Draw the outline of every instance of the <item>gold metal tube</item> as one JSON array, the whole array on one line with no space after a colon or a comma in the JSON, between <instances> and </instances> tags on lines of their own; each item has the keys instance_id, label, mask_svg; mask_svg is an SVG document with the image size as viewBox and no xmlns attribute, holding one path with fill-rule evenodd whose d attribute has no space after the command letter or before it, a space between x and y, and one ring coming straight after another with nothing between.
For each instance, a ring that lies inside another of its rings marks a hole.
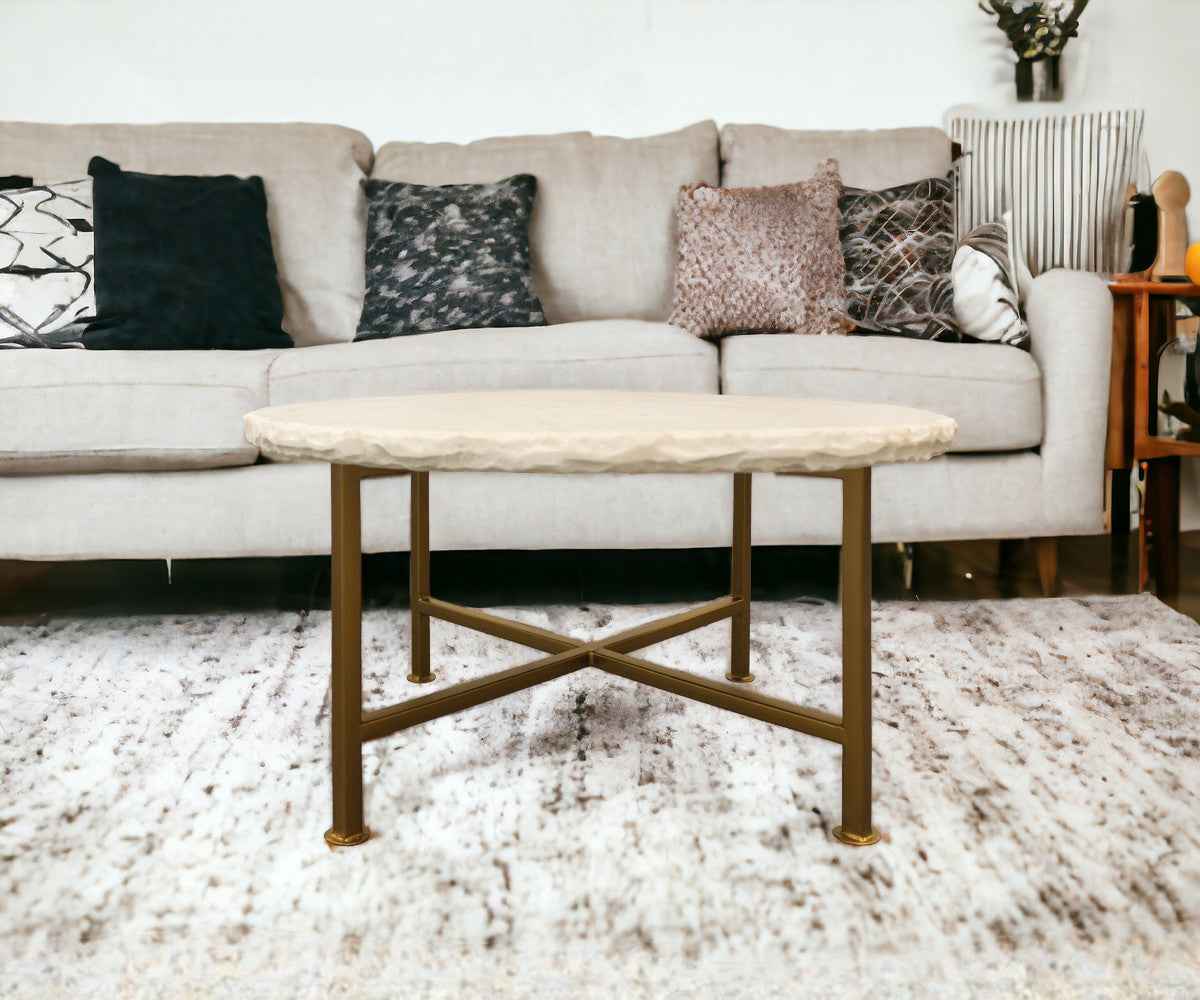
<instances>
[{"instance_id":1,"label":"gold metal tube","mask_svg":"<svg viewBox=\"0 0 1200 1000\"><path fill-rule=\"evenodd\" d=\"M369 741L384 737L412 726L469 708L570 673L589 665L589 651L585 647L566 650L534 662L455 685L445 690L408 700L399 704L364 713L361 729L362 740Z\"/></svg>"},{"instance_id":2,"label":"gold metal tube","mask_svg":"<svg viewBox=\"0 0 1200 1000\"><path fill-rule=\"evenodd\" d=\"M491 615L476 609L459 605L436 598L423 598L418 600L416 607L427 616L447 621L545 652L552 653L574 648L580 643L543 629Z\"/></svg>"},{"instance_id":3,"label":"gold metal tube","mask_svg":"<svg viewBox=\"0 0 1200 1000\"><path fill-rule=\"evenodd\" d=\"M733 688L668 667L616 652L602 645L591 651L592 665L604 671L745 716L837 743L843 742L841 720L827 713L802 707L749 690Z\"/></svg>"},{"instance_id":4,"label":"gold metal tube","mask_svg":"<svg viewBox=\"0 0 1200 1000\"><path fill-rule=\"evenodd\" d=\"M436 598L420 601L420 609L433 618L443 620L551 653L577 648L583 644L579 641L530 625L498 617L477 609L455 604ZM738 604L727 596L711 602L621 631L596 643L619 652L630 652L688 632L731 616Z\"/></svg>"},{"instance_id":5,"label":"gold metal tube","mask_svg":"<svg viewBox=\"0 0 1200 1000\"><path fill-rule=\"evenodd\" d=\"M430 598L429 505L429 472L412 472L411 476L410 537L410 602L411 624L411 671L406 677L412 683L428 683L435 678L430 669L430 618L422 609L422 603Z\"/></svg>"},{"instance_id":6,"label":"gold metal tube","mask_svg":"<svg viewBox=\"0 0 1200 1000\"><path fill-rule=\"evenodd\" d=\"M754 678L749 669L750 620L751 530L751 473L734 474L733 527L731 549L731 573L730 594L738 606L731 620L730 668L726 675L727 680L750 683Z\"/></svg>"},{"instance_id":7,"label":"gold metal tube","mask_svg":"<svg viewBox=\"0 0 1200 1000\"><path fill-rule=\"evenodd\" d=\"M711 602L619 632L606 638L603 643L606 648L623 653L628 653L719 621L731 616L739 605L731 597L723 597Z\"/></svg>"},{"instance_id":8,"label":"gold metal tube","mask_svg":"<svg viewBox=\"0 0 1200 1000\"><path fill-rule=\"evenodd\" d=\"M361 510L359 469L334 463L331 467L331 585L332 607L331 717L332 826L324 835L329 845L348 846L364 842L370 835L363 821L362 755L360 730L362 706L361 664Z\"/></svg>"},{"instance_id":9,"label":"gold metal tube","mask_svg":"<svg viewBox=\"0 0 1200 1000\"><path fill-rule=\"evenodd\" d=\"M879 835L872 826L871 802L872 790L871 763L872 744L871 681L871 475L869 467L845 471L840 477L843 484L843 505L840 583L842 611L843 707L842 824L833 831L835 838L844 843L861 846L878 842Z\"/></svg>"}]
</instances>

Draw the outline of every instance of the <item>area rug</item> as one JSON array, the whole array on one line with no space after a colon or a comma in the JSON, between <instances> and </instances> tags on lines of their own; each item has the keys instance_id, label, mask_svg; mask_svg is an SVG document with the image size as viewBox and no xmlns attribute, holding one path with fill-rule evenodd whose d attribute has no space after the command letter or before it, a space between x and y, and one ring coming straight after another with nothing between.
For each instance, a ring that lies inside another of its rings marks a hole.
<instances>
[{"instance_id":1,"label":"area rug","mask_svg":"<svg viewBox=\"0 0 1200 1000\"><path fill-rule=\"evenodd\" d=\"M0 995L50 997L1196 997L1200 981L1200 625L1145 596L873 605L876 847L848 848L830 839L840 804L839 748L589 670L369 745L365 758L367 819L376 836L362 847L330 850L321 839L328 822L328 613L86 619L0 629ZM838 712L840 621L836 605L804 600L754 605L752 652L758 690ZM364 621L366 688L374 705L408 698L406 614L371 610ZM528 650L435 621L432 655L439 686L525 661ZM674 611L677 607L552 607L497 611L584 639ZM708 677L723 677L729 626L717 625L647 650L647 657Z\"/></svg>"}]
</instances>

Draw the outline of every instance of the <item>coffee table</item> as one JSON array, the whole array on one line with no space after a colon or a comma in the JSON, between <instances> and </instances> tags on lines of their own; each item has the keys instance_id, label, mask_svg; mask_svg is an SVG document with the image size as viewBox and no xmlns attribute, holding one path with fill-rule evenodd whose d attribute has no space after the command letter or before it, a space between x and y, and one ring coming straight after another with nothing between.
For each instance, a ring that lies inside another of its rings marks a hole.
<instances>
[{"instance_id":1,"label":"coffee table","mask_svg":"<svg viewBox=\"0 0 1200 1000\"><path fill-rule=\"evenodd\" d=\"M331 464L332 630L331 718L333 823L324 838L333 846L359 845L371 836L363 817L362 744L587 667L591 667L840 745L842 756L842 823L832 833L842 843L865 846L879 840L871 818L870 471L874 464L927 460L945 451L955 438L956 424L946 416L902 407L761 397L577 390L431 394L296 404L265 408L246 415L247 439L271 459L325 461ZM729 596L604 638L587 642L431 597L429 567L429 472L470 470L528 473L730 473L734 479L731 583ZM838 478L843 484L841 571L843 689L841 717L758 694L744 686L753 681L749 661L752 472ZM545 654L531 662L390 706L363 711L361 670L361 480L406 473L411 481L410 565L411 683L431 682L429 620L437 618L528 646ZM731 619L730 667L725 684L635 657L635 651L726 618Z\"/></svg>"}]
</instances>

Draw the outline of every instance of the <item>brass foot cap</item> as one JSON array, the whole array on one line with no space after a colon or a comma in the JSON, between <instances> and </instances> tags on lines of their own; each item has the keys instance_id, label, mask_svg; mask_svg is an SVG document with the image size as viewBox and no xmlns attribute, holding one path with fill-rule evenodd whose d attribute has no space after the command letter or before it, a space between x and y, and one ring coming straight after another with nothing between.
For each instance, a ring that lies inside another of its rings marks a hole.
<instances>
[{"instance_id":1,"label":"brass foot cap","mask_svg":"<svg viewBox=\"0 0 1200 1000\"><path fill-rule=\"evenodd\" d=\"M329 845L337 847L355 846L366 842L371 836L370 830L364 827L362 831L357 833L346 835L331 828L324 833L324 839Z\"/></svg>"},{"instance_id":2,"label":"brass foot cap","mask_svg":"<svg viewBox=\"0 0 1200 1000\"><path fill-rule=\"evenodd\" d=\"M754 674L736 675L731 672L727 672L725 676L727 680L738 682L750 682L754 680Z\"/></svg>"},{"instance_id":3,"label":"brass foot cap","mask_svg":"<svg viewBox=\"0 0 1200 1000\"><path fill-rule=\"evenodd\" d=\"M865 836L848 832L841 826L836 826L832 832L834 838L840 842L852 846L868 846L879 842L880 836L877 830L873 829Z\"/></svg>"},{"instance_id":4,"label":"brass foot cap","mask_svg":"<svg viewBox=\"0 0 1200 1000\"><path fill-rule=\"evenodd\" d=\"M425 675L419 675L411 673L407 675L407 680L413 683L421 684L430 682L434 680L436 675L432 673Z\"/></svg>"}]
</instances>

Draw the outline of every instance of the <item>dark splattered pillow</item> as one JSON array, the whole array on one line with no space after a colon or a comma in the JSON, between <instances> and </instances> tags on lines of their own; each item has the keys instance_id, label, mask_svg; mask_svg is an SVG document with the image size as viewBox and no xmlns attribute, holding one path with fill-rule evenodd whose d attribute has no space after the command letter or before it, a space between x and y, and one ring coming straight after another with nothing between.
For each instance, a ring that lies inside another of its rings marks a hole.
<instances>
[{"instance_id":1,"label":"dark splattered pillow","mask_svg":"<svg viewBox=\"0 0 1200 1000\"><path fill-rule=\"evenodd\" d=\"M375 180L364 181L368 210L366 261L366 295L355 339L362 340L452 329L546 325L546 321L532 283L528 229L537 182L531 175L517 175L495 183L434 186Z\"/></svg>"},{"instance_id":2,"label":"dark splattered pillow","mask_svg":"<svg viewBox=\"0 0 1200 1000\"><path fill-rule=\"evenodd\" d=\"M843 188L839 203L841 218L839 236L845 260L846 317L862 329L927 339L959 340L953 317L951 267L955 249L953 226L953 188L946 178L932 178L879 191Z\"/></svg>"}]
</instances>

